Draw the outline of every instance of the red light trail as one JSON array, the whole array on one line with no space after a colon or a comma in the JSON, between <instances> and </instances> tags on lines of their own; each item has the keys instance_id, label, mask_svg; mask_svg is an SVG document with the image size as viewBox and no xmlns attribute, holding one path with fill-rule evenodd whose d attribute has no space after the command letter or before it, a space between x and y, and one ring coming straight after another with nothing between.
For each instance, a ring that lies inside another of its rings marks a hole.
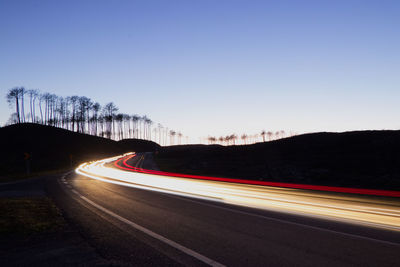
<instances>
[{"instance_id":1,"label":"red light trail","mask_svg":"<svg viewBox=\"0 0 400 267\"><path fill-rule=\"evenodd\" d=\"M259 181L240 179L225 178L219 177L214 177L195 175L176 173L152 170L141 168L135 167L128 164L127 161L131 159L137 155L135 154L131 154L120 159L114 162L114 166L120 169L136 172L165 176L170 176L184 178L207 180L234 183L256 185L276 187L280 187L298 189L312 190L332 192L345 193L355 194L372 195L379 196L396 197L400 197L400 191L383 190L373 189L363 189L357 188L339 187L329 186L313 185L303 184Z\"/></svg>"}]
</instances>

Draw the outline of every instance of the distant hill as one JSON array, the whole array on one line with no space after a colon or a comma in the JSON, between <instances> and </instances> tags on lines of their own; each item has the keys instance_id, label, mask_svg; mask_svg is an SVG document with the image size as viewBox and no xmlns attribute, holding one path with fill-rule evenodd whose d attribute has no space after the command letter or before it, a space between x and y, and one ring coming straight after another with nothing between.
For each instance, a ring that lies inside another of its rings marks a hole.
<instances>
[{"instance_id":1,"label":"distant hill","mask_svg":"<svg viewBox=\"0 0 400 267\"><path fill-rule=\"evenodd\" d=\"M0 177L9 174L24 173L26 168L25 153L29 153L30 157L30 163L32 172L63 168L68 168L84 161L102 158L131 151L154 151L159 145L149 141L132 139L117 142L109 139L74 132L59 128L29 123L17 124L0 128L0 145L1 149L0 158Z\"/></svg>"},{"instance_id":2,"label":"distant hill","mask_svg":"<svg viewBox=\"0 0 400 267\"><path fill-rule=\"evenodd\" d=\"M318 133L302 135L269 142L238 146L176 146L162 148L155 158L161 170L193 174L271 181L340 186L348 186L364 188L375 188L400 190L400 131L357 131L341 133Z\"/></svg>"},{"instance_id":3,"label":"distant hill","mask_svg":"<svg viewBox=\"0 0 400 267\"><path fill-rule=\"evenodd\" d=\"M144 152L155 151L160 149L160 145L154 142L146 140L136 139L124 139L119 141L118 140L118 145L126 150L131 151L140 152Z\"/></svg>"}]
</instances>

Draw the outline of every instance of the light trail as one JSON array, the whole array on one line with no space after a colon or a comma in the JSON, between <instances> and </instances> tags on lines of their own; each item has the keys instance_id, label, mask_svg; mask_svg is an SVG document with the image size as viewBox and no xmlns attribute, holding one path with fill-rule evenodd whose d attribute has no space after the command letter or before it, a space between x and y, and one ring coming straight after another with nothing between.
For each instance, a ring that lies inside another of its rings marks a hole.
<instances>
[{"instance_id":1,"label":"light trail","mask_svg":"<svg viewBox=\"0 0 400 267\"><path fill-rule=\"evenodd\" d=\"M230 178L214 177L195 175L176 173L160 171L151 170L135 167L127 164L127 161L137 155L134 153L127 153L124 157L114 162L114 167L121 169L150 174L187 178L196 179L217 181L235 183L239 183L257 185L289 188L324 191L344 193L357 194L372 195L394 197L400 197L400 191L381 190L371 189L350 188L342 187L326 186L316 185L302 184L286 183L278 182L258 181L254 180L234 179ZM118 165L122 160L123 166Z\"/></svg>"},{"instance_id":2,"label":"light trail","mask_svg":"<svg viewBox=\"0 0 400 267\"><path fill-rule=\"evenodd\" d=\"M373 198L360 195L343 195L298 189L225 182L226 181L205 180L182 177L166 176L164 172L148 170L127 165L127 160L135 154L129 153L125 155L83 164L76 169L76 173L95 179L111 183L132 187L177 195L188 197L204 199L230 204L275 211L325 218L334 220L360 224L400 231L400 201L395 199ZM114 162L120 169L107 166ZM118 166L121 161L124 166Z\"/></svg>"}]
</instances>

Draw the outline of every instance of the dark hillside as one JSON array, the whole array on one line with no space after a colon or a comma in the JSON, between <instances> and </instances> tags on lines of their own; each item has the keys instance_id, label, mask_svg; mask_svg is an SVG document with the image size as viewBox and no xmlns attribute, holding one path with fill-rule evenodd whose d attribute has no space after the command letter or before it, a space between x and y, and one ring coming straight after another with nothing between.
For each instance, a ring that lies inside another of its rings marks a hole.
<instances>
[{"instance_id":1,"label":"dark hillside","mask_svg":"<svg viewBox=\"0 0 400 267\"><path fill-rule=\"evenodd\" d=\"M37 172L70 167L84 161L102 158L130 151L134 151L136 146L142 151L148 149L153 152L155 143L147 141L136 140L130 145L126 147L124 142L119 142L95 136L73 132L59 128L29 123L18 124L0 128L0 145L1 149L0 158L0 176L5 176L9 174L13 174L24 173L26 169L26 162L24 153L30 153L30 164L32 172Z\"/></svg>"},{"instance_id":2,"label":"dark hillside","mask_svg":"<svg viewBox=\"0 0 400 267\"><path fill-rule=\"evenodd\" d=\"M358 132L335 133L323 133L307 134L275 141L244 146L177 146L163 148L157 156L156 160L162 170L204 175L260 180L339 186L348 186L364 188L400 189L400 131L356 131Z\"/></svg>"},{"instance_id":3,"label":"dark hillside","mask_svg":"<svg viewBox=\"0 0 400 267\"><path fill-rule=\"evenodd\" d=\"M125 139L118 141L118 145L130 151L140 152L144 152L155 151L160 149L160 145L154 142L146 140L134 139Z\"/></svg>"}]
</instances>

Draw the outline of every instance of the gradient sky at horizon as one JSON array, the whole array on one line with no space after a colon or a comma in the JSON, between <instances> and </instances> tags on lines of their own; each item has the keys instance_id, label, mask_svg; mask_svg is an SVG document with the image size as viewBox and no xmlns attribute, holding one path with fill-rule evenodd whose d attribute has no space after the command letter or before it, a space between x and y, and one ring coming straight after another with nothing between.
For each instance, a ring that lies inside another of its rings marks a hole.
<instances>
[{"instance_id":1,"label":"gradient sky at horizon","mask_svg":"<svg viewBox=\"0 0 400 267\"><path fill-rule=\"evenodd\" d=\"M113 101L123 113L146 115L154 121L191 137L197 143L200 136L251 133L258 133L263 129L303 132L375 129L400 129L400 1L224 1L220 0L184 1L10 1L0 0L0 124L4 125L12 111L8 106L5 97L8 89L17 86L35 88L62 96L84 95L103 104Z\"/></svg>"}]
</instances>

